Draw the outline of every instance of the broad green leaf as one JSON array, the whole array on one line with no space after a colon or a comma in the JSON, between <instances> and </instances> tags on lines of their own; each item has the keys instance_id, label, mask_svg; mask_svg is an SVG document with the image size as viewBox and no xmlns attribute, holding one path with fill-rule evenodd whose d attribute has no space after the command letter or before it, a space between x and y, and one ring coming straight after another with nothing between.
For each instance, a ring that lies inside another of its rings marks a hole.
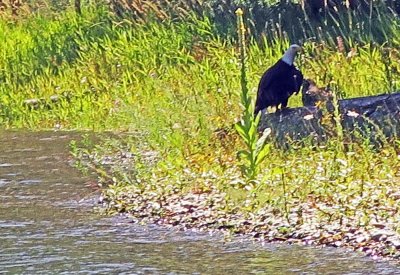
<instances>
[{"instance_id":1,"label":"broad green leaf","mask_svg":"<svg viewBox=\"0 0 400 275\"><path fill-rule=\"evenodd\" d=\"M247 133L246 133L243 125L238 123L236 125L235 123L235 128L238 133L242 138L246 138L247 137Z\"/></svg>"},{"instance_id":2,"label":"broad green leaf","mask_svg":"<svg viewBox=\"0 0 400 275\"><path fill-rule=\"evenodd\" d=\"M254 123L256 124L254 125L257 125L258 127L261 116L261 112L260 112L256 115Z\"/></svg>"},{"instance_id":3,"label":"broad green leaf","mask_svg":"<svg viewBox=\"0 0 400 275\"><path fill-rule=\"evenodd\" d=\"M240 156L244 156L245 158L249 160L251 157L251 153L249 151L245 150L241 150L237 152L237 156L242 157Z\"/></svg>"},{"instance_id":4,"label":"broad green leaf","mask_svg":"<svg viewBox=\"0 0 400 275\"><path fill-rule=\"evenodd\" d=\"M270 144L265 144L263 148L261 149L257 155L256 165L258 166L265 158L269 153L270 152L270 148L271 148Z\"/></svg>"}]
</instances>

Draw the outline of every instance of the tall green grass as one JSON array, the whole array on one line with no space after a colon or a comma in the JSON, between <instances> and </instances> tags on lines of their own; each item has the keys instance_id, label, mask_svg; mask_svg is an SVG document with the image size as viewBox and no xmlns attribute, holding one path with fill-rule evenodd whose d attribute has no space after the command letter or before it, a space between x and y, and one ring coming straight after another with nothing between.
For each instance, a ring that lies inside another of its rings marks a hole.
<instances>
[{"instance_id":1,"label":"tall green grass","mask_svg":"<svg viewBox=\"0 0 400 275\"><path fill-rule=\"evenodd\" d=\"M240 74L234 44L215 34L214 28L207 17L197 18L184 22L166 20L162 24L156 21L142 24L116 18L105 9L85 10L81 18L72 11L57 16L57 20L38 15L15 21L0 20L0 92L0 122L6 127L41 127L50 128L56 125L67 128L106 129L114 128L131 129L145 129L158 143L172 144L170 139L181 146L179 150L191 139L197 140L200 136L201 144L205 144L213 130L231 125L240 112L238 105L238 93L240 85ZM308 42L304 44L305 52L297 61L305 76L314 79L320 85L334 84L346 97L375 94L399 88L398 50L391 46L389 59L387 47L369 43L364 45L353 42L351 48L339 49L324 43ZM272 46L267 38L261 41L252 40L248 48L248 81L250 95L254 97L259 78L265 69L274 63L290 43L286 40L276 40ZM24 101L31 98L42 98L46 103L34 108L24 105ZM299 97L292 97L289 106L299 106L301 101ZM59 95L62 100L53 104L49 99L54 94ZM185 149L188 154L199 149ZM390 42L397 45L397 39Z\"/></svg>"}]
</instances>

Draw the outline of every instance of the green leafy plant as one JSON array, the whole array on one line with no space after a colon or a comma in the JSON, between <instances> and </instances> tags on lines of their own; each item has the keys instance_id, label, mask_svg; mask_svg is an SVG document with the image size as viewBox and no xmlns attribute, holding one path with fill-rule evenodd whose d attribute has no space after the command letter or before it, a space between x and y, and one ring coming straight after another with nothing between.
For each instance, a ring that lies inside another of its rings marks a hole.
<instances>
[{"instance_id":1,"label":"green leafy plant","mask_svg":"<svg viewBox=\"0 0 400 275\"><path fill-rule=\"evenodd\" d=\"M236 12L237 18L240 54L241 74L241 93L240 95L241 103L244 109L242 119L235 126L238 133L244 142L246 147L246 149L238 151L238 156L245 161L241 166L243 175L247 178L248 181L254 181L258 172L258 167L268 154L270 150L270 145L266 143L266 139L271 132L270 127L266 129L260 138L258 135L258 126L261 115L259 114L254 118L252 103L249 93L247 75L247 61L245 39L245 27L243 21L243 11L239 8Z\"/></svg>"}]
</instances>

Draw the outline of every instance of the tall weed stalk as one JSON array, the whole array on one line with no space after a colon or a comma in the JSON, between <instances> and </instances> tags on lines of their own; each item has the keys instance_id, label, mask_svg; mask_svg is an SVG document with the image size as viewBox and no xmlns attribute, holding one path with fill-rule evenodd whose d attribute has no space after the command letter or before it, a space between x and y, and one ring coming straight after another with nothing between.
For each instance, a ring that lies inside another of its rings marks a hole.
<instances>
[{"instance_id":1,"label":"tall weed stalk","mask_svg":"<svg viewBox=\"0 0 400 275\"><path fill-rule=\"evenodd\" d=\"M243 21L243 12L240 8L236 11L239 42L241 70L241 93L240 97L243 108L243 116L240 122L235 125L236 129L246 146L246 148L238 152L238 156L243 160L243 164L241 165L242 173L248 181L254 181L257 175L259 169L258 168L260 164L268 154L270 150L270 144L266 143L266 139L271 131L268 127L260 138L257 129L260 118L260 114L254 118L252 103L249 93L247 75L247 61L245 39L245 27Z\"/></svg>"}]
</instances>

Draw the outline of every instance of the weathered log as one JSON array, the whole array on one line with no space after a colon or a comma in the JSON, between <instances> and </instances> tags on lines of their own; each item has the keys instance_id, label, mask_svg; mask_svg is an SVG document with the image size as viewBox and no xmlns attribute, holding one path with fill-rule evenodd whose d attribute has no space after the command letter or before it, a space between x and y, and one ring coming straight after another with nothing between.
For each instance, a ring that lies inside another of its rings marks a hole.
<instances>
[{"instance_id":1,"label":"weathered log","mask_svg":"<svg viewBox=\"0 0 400 275\"><path fill-rule=\"evenodd\" d=\"M344 135L347 140L352 139L367 139L376 144L381 144L386 141L396 139L400 134L400 93L378 95L339 100L338 103L339 116ZM333 107L323 108L319 108L315 106L311 106L294 108L289 108L273 113L265 114L261 119L259 127L260 131L268 127L272 129L272 136L279 145L285 145L289 144L293 141L310 142L314 144L324 142L327 138L337 135L337 128L335 124L334 113Z\"/></svg>"}]
</instances>

